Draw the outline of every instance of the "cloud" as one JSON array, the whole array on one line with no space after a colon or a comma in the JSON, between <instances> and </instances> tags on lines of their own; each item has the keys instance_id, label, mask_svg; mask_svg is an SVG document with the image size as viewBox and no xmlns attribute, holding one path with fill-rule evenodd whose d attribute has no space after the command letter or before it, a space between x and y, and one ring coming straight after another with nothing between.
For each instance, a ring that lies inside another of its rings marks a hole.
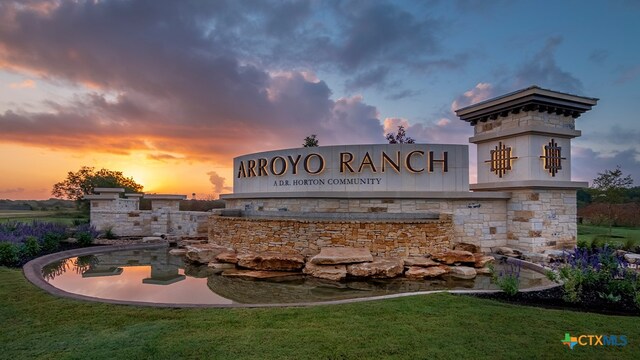
<instances>
[{"instance_id":1,"label":"cloud","mask_svg":"<svg viewBox=\"0 0 640 360\"><path fill-rule=\"evenodd\" d=\"M562 42L562 37L551 37L546 40L545 45L528 60L517 66L515 70L500 69L496 73L495 79L491 82L481 82L457 97L450 106L452 111L504 94L523 89L535 85L545 88L573 93L581 93L583 86L581 81L568 72L562 69L555 61L555 52ZM450 117L449 112L443 112L440 117Z\"/></svg>"},{"instance_id":2,"label":"cloud","mask_svg":"<svg viewBox=\"0 0 640 360\"><path fill-rule=\"evenodd\" d=\"M561 69L557 64L554 57L556 49L562 42L562 37L557 36L548 38L543 48L532 57L530 61L524 63L515 73L515 88L523 88L532 85L538 85L546 88L573 93L582 93L583 85L581 81L568 72Z\"/></svg>"},{"instance_id":3,"label":"cloud","mask_svg":"<svg viewBox=\"0 0 640 360\"><path fill-rule=\"evenodd\" d=\"M421 92L419 91L409 89L405 89L395 93L393 93L385 97L385 99L390 100L399 100L401 99L414 97L421 94Z\"/></svg>"},{"instance_id":4,"label":"cloud","mask_svg":"<svg viewBox=\"0 0 640 360\"><path fill-rule=\"evenodd\" d=\"M497 7L504 7L510 5L509 1L502 0L490 1L464 0L455 0L454 2L457 10L466 13L473 13L475 16L479 13L485 13L491 11Z\"/></svg>"},{"instance_id":5,"label":"cloud","mask_svg":"<svg viewBox=\"0 0 640 360\"><path fill-rule=\"evenodd\" d=\"M166 160L179 160L183 158L169 154L161 153L154 154L156 153L153 154L147 154L147 158L151 160L161 161L162 162Z\"/></svg>"},{"instance_id":6,"label":"cloud","mask_svg":"<svg viewBox=\"0 0 640 360\"><path fill-rule=\"evenodd\" d=\"M587 132L580 138L576 140L579 145L585 144L585 148L587 143L592 147L596 147L603 146L610 149L614 152L618 152L623 150L630 146L640 152L640 142L637 140L640 139L640 131L630 128L613 125L605 131L593 132Z\"/></svg>"},{"instance_id":7,"label":"cloud","mask_svg":"<svg viewBox=\"0 0 640 360\"><path fill-rule=\"evenodd\" d=\"M385 134L393 132L396 132L398 127L402 126L406 129L410 127L409 121L407 119L401 118L386 118L383 123L384 132Z\"/></svg>"},{"instance_id":8,"label":"cloud","mask_svg":"<svg viewBox=\"0 0 640 360\"><path fill-rule=\"evenodd\" d=\"M383 66L379 66L372 69L361 73L357 75L353 78L346 81L345 86L348 91L362 89L374 86L380 88L386 83L386 79L390 70L389 67Z\"/></svg>"},{"instance_id":9,"label":"cloud","mask_svg":"<svg viewBox=\"0 0 640 360\"><path fill-rule=\"evenodd\" d=\"M619 75L614 82L614 83L618 85L626 83L634 80L640 76L640 64L637 64L637 65L624 68L625 69L621 70Z\"/></svg>"},{"instance_id":10,"label":"cloud","mask_svg":"<svg viewBox=\"0 0 640 360\"><path fill-rule=\"evenodd\" d=\"M635 186L640 186L640 150L632 148L617 152L609 156L605 155L590 148L578 146L573 146L572 153L572 177L574 180L587 181L591 182L597 175L605 170L611 170L616 168L616 166L620 166L625 175L631 175Z\"/></svg>"},{"instance_id":11,"label":"cloud","mask_svg":"<svg viewBox=\"0 0 640 360\"><path fill-rule=\"evenodd\" d=\"M604 64L605 60L608 58L609 54L606 50L598 49L592 51L589 55L588 59L596 64L600 65Z\"/></svg>"},{"instance_id":12,"label":"cloud","mask_svg":"<svg viewBox=\"0 0 640 360\"><path fill-rule=\"evenodd\" d=\"M330 88L308 71L276 71L247 54L249 47L259 55L261 47L235 32L247 15L244 2L129 2L107 1L103 2L63 2L45 11L5 2L0 8L0 18L10 25L0 27L0 68L44 76L57 81L89 86L93 92L78 95L66 102L47 102L45 112L10 110L0 114L0 140L47 147L126 154L135 151L145 151L150 159L169 160L174 153L189 159L223 162L238 154L299 145L305 136L315 132L323 145L348 142L361 143L381 142L383 135L377 109L365 103L362 97L349 97L333 100ZM248 14L260 12L260 27L276 33L297 27L310 14L304 5L297 8L299 19L282 25L270 21L271 8L256 2L257 9L250 9Z\"/></svg>"},{"instance_id":13,"label":"cloud","mask_svg":"<svg viewBox=\"0 0 640 360\"><path fill-rule=\"evenodd\" d=\"M211 171L206 174L209 176L209 180L213 186L213 193L217 195L218 195L224 191L229 189L230 188L224 186L224 184L225 178L220 176L215 171Z\"/></svg>"},{"instance_id":14,"label":"cloud","mask_svg":"<svg viewBox=\"0 0 640 360\"><path fill-rule=\"evenodd\" d=\"M471 89L465 92L454 100L451 105L451 110L452 112L461 108L478 103L496 96L493 86L489 83L478 83Z\"/></svg>"},{"instance_id":15,"label":"cloud","mask_svg":"<svg viewBox=\"0 0 640 360\"><path fill-rule=\"evenodd\" d=\"M15 188L10 188L0 189L0 194L10 194L23 193L25 190L25 188L19 187Z\"/></svg>"},{"instance_id":16,"label":"cloud","mask_svg":"<svg viewBox=\"0 0 640 360\"><path fill-rule=\"evenodd\" d=\"M442 30L443 24L427 15L419 16L389 3L380 2L345 3L340 9L343 15L339 23L344 29L345 38L336 40L331 46L333 51L344 69L349 70L360 68L367 65L399 61L406 64L406 54L412 54L415 63L420 63L439 51L441 46L435 35ZM418 50L414 44L420 44Z\"/></svg>"},{"instance_id":17,"label":"cloud","mask_svg":"<svg viewBox=\"0 0 640 360\"><path fill-rule=\"evenodd\" d=\"M24 81L16 83L10 83L8 86L13 89L17 89L34 88L36 87L36 83L34 80L30 79L25 79Z\"/></svg>"}]
</instances>

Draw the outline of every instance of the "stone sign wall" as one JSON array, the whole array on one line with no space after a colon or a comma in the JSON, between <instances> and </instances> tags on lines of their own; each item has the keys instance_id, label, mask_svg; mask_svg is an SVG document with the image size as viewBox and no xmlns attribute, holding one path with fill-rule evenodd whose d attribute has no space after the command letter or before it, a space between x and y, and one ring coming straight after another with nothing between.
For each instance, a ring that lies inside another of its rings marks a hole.
<instances>
[{"instance_id":1,"label":"stone sign wall","mask_svg":"<svg viewBox=\"0 0 640 360\"><path fill-rule=\"evenodd\" d=\"M246 155L234 159L234 194L257 193L277 193L318 191L327 192L394 191L468 191L468 145L414 144L379 145L368 145L333 146L291 149L265 152Z\"/></svg>"}]
</instances>

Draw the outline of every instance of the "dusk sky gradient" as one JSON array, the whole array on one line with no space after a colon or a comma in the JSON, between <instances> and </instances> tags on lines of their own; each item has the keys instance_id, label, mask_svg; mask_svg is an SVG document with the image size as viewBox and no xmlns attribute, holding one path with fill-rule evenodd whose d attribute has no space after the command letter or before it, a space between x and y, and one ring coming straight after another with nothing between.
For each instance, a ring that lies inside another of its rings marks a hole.
<instances>
[{"instance_id":1,"label":"dusk sky gradient","mask_svg":"<svg viewBox=\"0 0 640 360\"><path fill-rule=\"evenodd\" d=\"M467 144L474 130L454 115L455 109L531 85L601 99L596 107L576 120L583 136L573 141L573 180L591 181L599 172L619 166L640 185L640 121L634 108L640 101L640 1L289 1L241 0L219 1L51 1L0 1L0 199L49 199L52 185L83 165L122 171L144 185L146 192L196 194L201 198L232 191L232 157L248 153L301 146L305 136L316 133L321 145L385 143L384 134L402 124L417 142ZM475 182L475 160L469 177ZM475 145L470 145L471 159L475 159Z\"/></svg>"}]
</instances>

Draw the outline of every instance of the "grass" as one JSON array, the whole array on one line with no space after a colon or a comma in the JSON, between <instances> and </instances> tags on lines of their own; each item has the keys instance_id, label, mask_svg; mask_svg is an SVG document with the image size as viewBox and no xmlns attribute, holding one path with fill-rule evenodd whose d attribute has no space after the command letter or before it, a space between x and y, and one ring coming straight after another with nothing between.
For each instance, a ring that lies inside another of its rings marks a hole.
<instances>
[{"instance_id":1,"label":"grass","mask_svg":"<svg viewBox=\"0 0 640 360\"><path fill-rule=\"evenodd\" d=\"M629 242L636 246L640 246L640 228L618 227L612 227L612 238L609 237L609 228L605 226L586 225L578 224L578 241L585 241L589 246L595 239L611 245L624 245Z\"/></svg>"},{"instance_id":2,"label":"grass","mask_svg":"<svg viewBox=\"0 0 640 360\"><path fill-rule=\"evenodd\" d=\"M477 298L440 294L354 304L300 308L256 309L161 309L82 302L54 297L28 283L19 270L0 268L0 342L2 346L0 358L13 359L39 358L44 359L185 359L377 359L382 358L415 359L420 358L443 359L521 358L534 359L554 359L563 358L632 359L640 355L640 328L637 317L624 317L516 306ZM626 347L604 347L576 346L573 351L560 343L567 331L572 335L587 334L626 335L630 341Z\"/></svg>"},{"instance_id":3,"label":"grass","mask_svg":"<svg viewBox=\"0 0 640 360\"><path fill-rule=\"evenodd\" d=\"M42 211L25 210L0 210L0 222L12 221L29 222L34 220L60 223L68 225L72 225L74 219L88 219L88 214L79 211L73 210Z\"/></svg>"}]
</instances>

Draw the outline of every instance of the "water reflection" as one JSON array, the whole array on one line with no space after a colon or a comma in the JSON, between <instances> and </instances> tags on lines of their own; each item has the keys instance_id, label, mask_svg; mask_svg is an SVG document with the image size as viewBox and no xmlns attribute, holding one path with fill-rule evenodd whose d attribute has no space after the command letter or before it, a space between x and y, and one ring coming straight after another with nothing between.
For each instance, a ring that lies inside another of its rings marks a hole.
<instances>
[{"instance_id":1,"label":"water reflection","mask_svg":"<svg viewBox=\"0 0 640 360\"><path fill-rule=\"evenodd\" d=\"M491 284L489 276L478 276L474 279L464 280L448 276L424 281L413 281L402 278L382 280L335 282L302 276L292 279L276 281L252 280L221 275L206 266L196 266L185 264L180 257L169 255L166 248L150 250L137 250L113 252L73 258L52 263L43 268L43 277L54 286L72 293L108 299L149 302L215 304L246 303L288 303L324 301L375 296L398 293L448 289L496 289L495 285ZM522 268L520 276L522 288L549 284L544 275ZM498 271L502 264L496 264Z\"/></svg>"}]
</instances>

